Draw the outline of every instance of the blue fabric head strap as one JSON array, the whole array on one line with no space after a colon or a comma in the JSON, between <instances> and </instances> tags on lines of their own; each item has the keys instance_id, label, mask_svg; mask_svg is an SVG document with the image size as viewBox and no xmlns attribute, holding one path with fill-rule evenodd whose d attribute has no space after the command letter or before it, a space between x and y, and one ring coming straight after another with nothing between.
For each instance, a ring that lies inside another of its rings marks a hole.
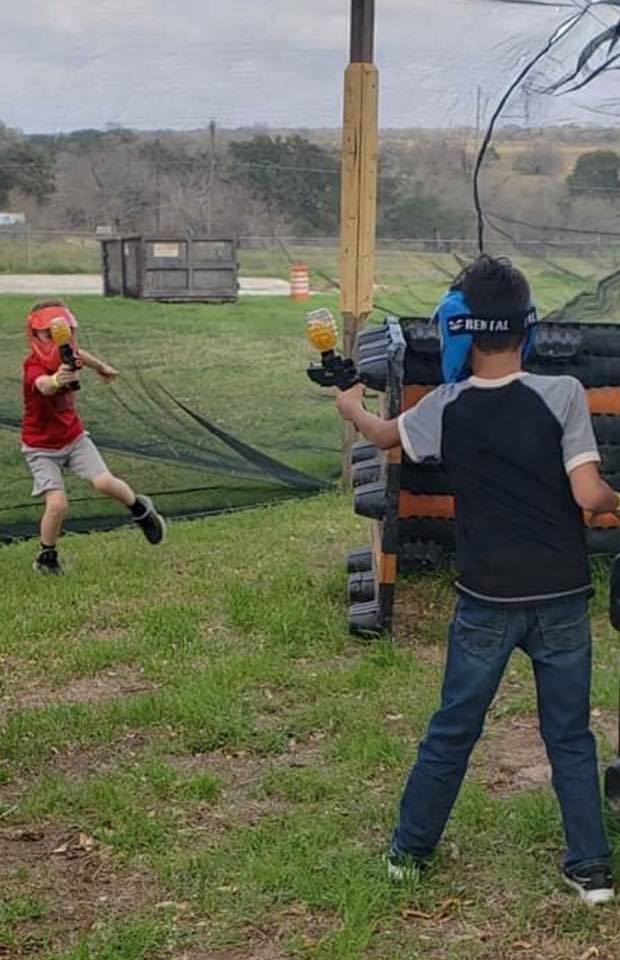
<instances>
[{"instance_id":1,"label":"blue fabric head strap","mask_svg":"<svg viewBox=\"0 0 620 960\"><path fill-rule=\"evenodd\" d=\"M527 310L502 318L482 317L474 315L462 292L457 289L452 289L442 298L433 315L433 322L438 324L441 348L442 374L445 382L457 382L466 378L470 372L469 357L475 334L493 335L508 334L520 334L525 336L523 355L525 360L531 350L534 327L537 322L536 307L532 304Z\"/></svg>"}]
</instances>

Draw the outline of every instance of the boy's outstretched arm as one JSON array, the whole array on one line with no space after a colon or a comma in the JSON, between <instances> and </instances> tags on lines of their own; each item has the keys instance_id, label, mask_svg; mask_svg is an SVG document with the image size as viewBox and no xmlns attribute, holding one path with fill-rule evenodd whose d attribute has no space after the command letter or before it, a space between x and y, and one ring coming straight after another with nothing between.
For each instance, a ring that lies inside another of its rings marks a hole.
<instances>
[{"instance_id":1,"label":"boy's outstretched arm","mask_svg":"<svg viewBox=\"0 0 620 960\"><path fill-rule=\"evenodd\" d=\"M115 368L89 353L81 348L78 348L77 353L79 358L84 366L95 370L106 382L110 382L114 380L119 373Z\"/></svg>"},{"instance_id":2,"label":"boy's outstretched arm","mask_svg":"<svg viewBox=\"0 0 620 960\"><path fill-rule=\"evenodd\" d=\"M337 390L336 395L337 408L342 418L352 422L364 437L381 449L387 449L401 445L397 419L385 420L370 413L363 406L364 387L359 384L345 391Z\"/></svg>"},{"instance_id":3,"label":"boy's outstretched arm","mask_svg":"<svg viewBox=\"0 0 620 960\"><path fill-rule=\"evenodd\" d=\"M600 476L597 462L588 462L574 468L569 474L569 478L574 499L581 508L594 514L611 513L620 513L620 495L613 490Z\"/></svg>"},{"instance_id":4,"label":"boy's outstretched arm","mask_svg":"<svg viewBox=\"0 0 620 960\"><path fill-rule=\"evenodd\" d=\"M79 379L79 372L73 370L63 363L53 375L43 375L38 377L34 382L34 386L39 392L45 396L50 396Z\"/></svg>"}]
</instances>

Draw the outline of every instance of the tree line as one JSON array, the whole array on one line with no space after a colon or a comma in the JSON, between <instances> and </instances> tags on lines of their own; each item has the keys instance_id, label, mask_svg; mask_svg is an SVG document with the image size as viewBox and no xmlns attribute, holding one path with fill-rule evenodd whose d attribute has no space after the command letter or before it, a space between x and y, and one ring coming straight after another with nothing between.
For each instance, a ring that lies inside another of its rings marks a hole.
<instances>
[{"instance_id":1,"label":"tree line","mask_svg":"<svg viewBox=\"0 0 620 960\"><path fill-rule=\"evenodd\" d=\"M54 135L29 135L0 126L0 209L25 211L33 228L91 232L103 224L123 233L254 235L337 236L340 196L340 158L337 132L213 131L137 131L123 128L89 129ZM605 230L617 215L616 205L620 196L620 154L612 148L619 139L615 131L589 131L589 147L581 128L556 138L553 131L504 131L487 153L482 179L483 204L491 223L518 240L566 237L567 230ZM471 181L477 146L472 131L388 131L383 135L379 160L378 236L443 241L474 237L475 226Z\"/></svg>"}]
</instances>

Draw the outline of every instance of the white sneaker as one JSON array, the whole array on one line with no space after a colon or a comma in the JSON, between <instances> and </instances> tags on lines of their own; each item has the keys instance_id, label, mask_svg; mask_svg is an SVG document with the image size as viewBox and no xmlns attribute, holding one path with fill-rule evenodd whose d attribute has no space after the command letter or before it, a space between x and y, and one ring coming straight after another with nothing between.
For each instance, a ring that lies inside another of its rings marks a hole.
<instances>
[{"instance_id":1,"label":"white sneaker","mask_svg":"<svg viewBox=\"0 0 620 960\"><path fill-rule=\"evenodd\" d=\"M563 871L563 877L566 884L576 891L583 902L590 906L595 906L612 901L615 895L612 874L609 866L602 864L596 864L588 867L577 868L571 871Z\"/></svg>"}]
</instances>

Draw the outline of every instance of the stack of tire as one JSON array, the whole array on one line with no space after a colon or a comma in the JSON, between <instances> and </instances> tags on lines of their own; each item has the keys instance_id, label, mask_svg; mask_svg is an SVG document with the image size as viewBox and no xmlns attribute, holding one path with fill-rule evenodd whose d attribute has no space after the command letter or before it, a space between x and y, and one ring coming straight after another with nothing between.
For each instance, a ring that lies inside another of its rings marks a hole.
<instances>
[{"instance_id":1,"label":"stack of tire","mask_svg":"<svg viewBox=\"0 0 620 960\"><path fill-rule=\"evenodd\" d=\"M372 521L370 545L349 555L349 626L354 634L390 633L396 580L400 574L436 568L453 554L454 543L454 503L449 481L440 464L415 464L399 451L380 452L371 444L362 441L353 448L354 510ZM576 377L586 389L595 432L601 455L603 476L616 489L620 489L620 328L612 324L541 323L537 330L533 350L526 368L532 372L548 375L570 375ZM362 332L358 344L360 377L367 386L382 393L383 416L393 417L415 405L428 392L441 382L438 330L426 320L402 318ZM612 515L593 519L586 518L588 547L592 555L613 555L620 552L620 526Z\"/></svg>"}]
</instances>

